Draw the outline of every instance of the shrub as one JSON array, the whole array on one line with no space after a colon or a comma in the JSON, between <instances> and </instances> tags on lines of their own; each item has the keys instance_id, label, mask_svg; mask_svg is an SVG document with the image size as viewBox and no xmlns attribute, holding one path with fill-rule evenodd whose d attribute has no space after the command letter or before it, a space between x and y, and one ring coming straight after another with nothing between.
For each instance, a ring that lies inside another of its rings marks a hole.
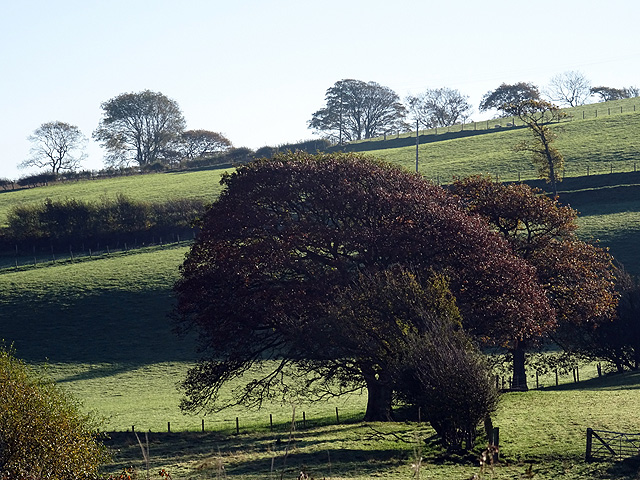
<instances>
[{"instance_id":1,"label":"shrub","mask_svg":"<svg viewBox=\"0 0 640 480\"><path fill-rule=\"evenodd\" d=\"M17 182L19 186L26 187L46 186L48 183L53 182L57 179L56 175L51 173L40 173L22 177Z\"/></svg>"},{"instance_id":2,"label":"shrub","mask_svg":"<svg viewBox=\"0 0 640 480\"><path fill-rule=\"evenodd\" d=\"M447 449L454 450L464 449L469 450L475 445L477 430L480 423L490 418L497 408L499 397L490 373L490 369L484 357L474 347L462 331L458 331L444 324L441 332L436 335L431 334L415 338L408 344L405 368L401 383L398 389L400 396L411 404L419 406Z\"/></svg>"},{"instance_id":3,"label":"shrub","mask_svg":"<svg viewBox=\"0 0 640 480\"><path fill-rule=\"evenodd\" d=\"M4 190L13 190L15 186L15 184L13 180L6 178L0 178L0 187Z\"/></svg>"},{"instance_id":4,"label":"shrub","mask_svg":"<svg viewBox=\"0 0 640 480\"><path fill-rule=\"evenodd\" d=\"M0 479L85 479L98 478L99 467L109 459L108 451L99 440L95 422L88 416L81 413L78 404L51 381L38 374L4 348L0 348L0 451Z\"/></svg>"}]
</instances>

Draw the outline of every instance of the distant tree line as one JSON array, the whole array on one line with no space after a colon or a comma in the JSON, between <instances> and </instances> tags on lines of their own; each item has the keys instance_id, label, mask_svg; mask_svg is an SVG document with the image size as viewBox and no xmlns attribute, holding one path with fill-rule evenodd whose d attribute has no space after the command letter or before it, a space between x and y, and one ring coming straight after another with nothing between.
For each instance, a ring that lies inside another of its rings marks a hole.
<instances>
[{"instance_id":1,"label":"distant tree line","mask_svg":"<svg viewBox=\"0 0 640 480\"><path fill-rule=\"evenodd\" d=\"M143 242L178 233L191 232L193 221L205 212L204 201L192 199L174 199L163 202L149 202L135 201L123 195L119 195L114 198L106 198L92 202L74 199L56 200L46 199L42 204L17 205L8 212L7 225L0 232L0 240L6 250L17 245L61 249L99 243L103 245L138 241Z\"/></svg>"},{"instance_id":2,"label":"distant tree line","mask_svg":"<svg viewBox=\"0 0 640 480\"><path fill-rule=\"evenodd\" d=\"M325 91L325 106L313 113L308 125L315 133L338 144L377 137L397 131L405 131L419 127L426 128L446 127L470 121L473 110L467 96L454 89L445 87L428 89L416 95L408 95L404 102L391 88L376 83L344 78ZM615 100L640 96L640 90L636 87L615 88L602 86L592 88L590 82L581 72L569 71L553 77L547 87L542 91L534 84L527 82L511 84L502 84L484 95L479 106L479 112L493 110L504 112L503 105L529 101L557 102L561 106L573 107L584 104L592 97L599 97L601 101Z\"/></svg>"}]
</instances>

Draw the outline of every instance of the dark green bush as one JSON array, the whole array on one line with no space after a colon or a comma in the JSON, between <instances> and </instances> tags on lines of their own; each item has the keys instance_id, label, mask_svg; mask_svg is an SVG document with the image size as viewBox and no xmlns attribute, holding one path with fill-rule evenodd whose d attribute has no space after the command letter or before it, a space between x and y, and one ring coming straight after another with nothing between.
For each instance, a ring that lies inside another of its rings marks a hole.
<instances>
[{"instance_id":1,"label":"dark green bush","mask_svg":"<svg viewBox=\"0 0 640 480\"><path fill-rule=\"evenodd\" d=\"M181 234L190 230L194 220L203 214L205 209L204 201L188 199L172 199L162 203L155 203L135 201L123 195L119 195L114 199L104 198L97 202L86 202L75 199L55 200L47 199L43 204L19 205L9 211L7 219L8 226L2 231L3 242L7 245L20 244L24 246L60 248L94 242L105 244L112 242L131 242L136 238L142 242L173 234Z\"/></svg>"}]
</instances>

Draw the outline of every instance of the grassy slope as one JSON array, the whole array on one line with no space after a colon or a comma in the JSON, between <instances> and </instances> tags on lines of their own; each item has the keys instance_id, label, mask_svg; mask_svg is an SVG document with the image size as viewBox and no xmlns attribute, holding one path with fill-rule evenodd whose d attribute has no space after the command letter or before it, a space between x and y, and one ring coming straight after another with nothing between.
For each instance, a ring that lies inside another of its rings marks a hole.
<instances>
[{"instance_id":1,"label":"grassy slope","mask_svg":"<svg viewBox=\"0 0 640 480\"><path fill-rule=\"evenodd\" d=\"M166 313L172 304L169 292L185 249L181 247L147 250L139 253L0 274L0 337L15 344L18 356L37 363L49 358L52 373L91 407L110 417L107 424L116 429L142 422L142 428L157 428L168 420L178 429L192 427L192 420L179 417L174 386L192 357L190 342L181 342L172 335ZM617 387L507 395L498 418L507 457L514 464L494 478L516 478L524 469L517 463L519 457L535 462L542 478L553 478L563 473L569 478L610 478L618 466L582 466L583 430L588 426L639 431L640 425L634 409L640 384L637 379L624 391ZM407 478L411 444L373 440L367 426L346 427L318 431L296 445L296 462L326 466L327 451L333 452L333 477L367 478L381 470L393 478ZM153 200L173 196L201 196L209 199L217 193L219 171L182 174L162 174L64 185L0 194L0 216L14 202L41 201L47 197L97 197L124 193L134 198ZM637 213L637 181L618 180L623 186L588 185L594 177L567 188L570 202L585 214L582 221L594 235L619 246L633 261L640 223L634 220ZM275 445L273 435L263 434L230 439L214 438L198 448L187 438L182 445L178 436L168 438L170 455L157 458L158 465L168 466L193 477L215 475L212 452L217 444L224 450L225 462L242 477L253 468L267 479L271 459L282 455L284 447ZM468 478L475 468L437 464L437 455L430 453L427 473L433 478ZM587 158L590 148L599 148L602 158L616 158L611 146L624 140L610 132L617 142L602 141L575 144L576 157ZM500 140L502 152L508 152L516 132L502 131L481 136ZM629 147L619 148L628 163L638 151L636 137L625 137ZM459 152L472 151L472 147L448 146L441 141L437 148ZM637 132L637 117L623 114L626 126ZM593 125L588 120L565 124L565 128ZM122 447L136 458L140 457L136 445L127 450L130 439ZM180 448L192 451L199 448L202 454L181 456ZM357 399L343 407L358 413ZM461 171L468 167L464 161L456 164ZM216 421L231 421L232 413ZM409 426L406 434L410 436L415 427ZM254 418L242 411L242 419ZM339 450L346 452L341 462ZM349 454L358 461L348 462ZM604 472L600 477L593 471Z\"/></svg>"},{"instance_id":2,"label":"grassy slope","mask_svg":"<svg viewBox=\"0 0 640 480\"><path fill-rule=\"evenodd\" d=\"M322 416L331 417L335 402L319 405L314 413L307 406L298 404L296 410L297 429L290 438L289 425L293 410L291 406L270 403L259 413L234 410L205 420L217 431L206 433L156 433L151 435L151 467L153 472L165 467L176 478L205 479L220 475L219 466L224 465L227 478L273 478L286 469L285 478L293 478L305 466L315 478L362 479L377 477L396 479L410 478L417 447L422 448L420 454L424 459L420 478L441 479L466 479L480 472L475 459L478 451L471 455L444 459L428 425L405 422L390 424L364 424L348 420L340 425L328 425ZM502 464L485 478L505 479L521 478L530 464L537 479L554 479L560 477L570 479L635 479L640 465L637 459L620 462L605 461L593 463L583 462L586 427L627 432L640 431L640 421L635 408L640 399L640 373L629 373L622 376L603 377L526 393L509 393L504 395L494 422L500 429ZM140 452L132 433L119 432L112 435L111 445L120 450L109 470L114 472L125 466L143 467ZM341 411L361 413L364 398L354 397L349 403L340 405ZM145 379L155 377L147 372L137 377L140 389L153 388L154 383ZM241 435L233 434L235 416L241 416ZM274 413L274 431L268 429L268 413ZM120 392L133 387L130 380L120 384ZM302 424L302 411L306 411L307 429ZM156 408L152 400L144 403L151 408ZM146 428L137 423L136 431ZM166 432L166 422L159 427Z\"/></svg>"},{"instance_id":3,"label":"grassy slope","mask_svg":"<svg viewBox=\"0 0 640 480\"><path fill-rule=\"evenodd\" d=\"M15 345L18 356L30 361L73 362L87 363L120 362L144 364L192 358L188 353L192 346L186 347L171 334L167 314L171 307L172 299L170 289L178 274L178 269L187 247L144 249L137 253L107 256L87 261L35 268L15 272L9 271L0 275L0 310L2 317L0 338Z\"/></svg>"},{"instance_id":4,"label":"grassy slope","mask_svg":"<svg viewBox=\"0 0 640 480\"><path fill-rule=\"evenodd\" d=\"M46 187L0 192L0 224L5 223L8 210L16 204L41 203L47 198L56 199L76 198L94 202L102 197L114 198L117 194L123 194L135 200L161 202L171 198L197 198L207 200L213 200L218 194L220 190L220 176L228 170L204 170L192 172L181 172L163 173L95 180L85 180L51 185Z\"/></svg>"},{"instance_id":5,"label":"grassy slope","mask_svg":"<svg viewBox=\"0 0 640 480\"><path fill-rule=\"evenodd\" d=\"M450 136L440 141L436 141L428 135L422 140L419 149L419 171L427 177L445 183L456 177L462 177L479 173L486 173L507 181L535 179L537 175L526 153L513 151L513 146L528 138L528 129L518 127L491 131L465 136ZM637 133L640 129L640 112L627 113L583 120L564 121L552 127L558 132L557 146L565 157L565 176L571 177L595 174L610 173L612 165L614 172L634 171L634 164L640 169L640 142ZM415 170L415 135L412 146L390 149L368 150L370 154L400 164L409 169Z\"/></svg>"}]
</instances>

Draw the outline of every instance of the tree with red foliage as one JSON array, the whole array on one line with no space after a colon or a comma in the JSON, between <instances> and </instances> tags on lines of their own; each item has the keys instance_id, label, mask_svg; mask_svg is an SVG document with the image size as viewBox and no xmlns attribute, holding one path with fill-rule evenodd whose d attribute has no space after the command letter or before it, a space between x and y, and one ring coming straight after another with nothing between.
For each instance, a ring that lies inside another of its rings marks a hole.
<instances>
[{"instance_id":1,"label":"tree with red foliage","mask_svg":"<svg viewBox=\"0 0 640 480\"><path fill-rule=\"evenodd\" d=\"M365 385L369 395L366 420L389 420L392 400L384 380L389 376L379 361L372 376L366 373L372 363L362 362L350 344L355 336L348 334L334 318L337 293L352 286L361 275L387 271L398 266L410 270L422 283L436 275L446 278L466 331L477 338L510 346L515 339L540 336L552 326L554 315L532 267L512 253L507 242L489 228L482 218L469 214L451 194L416 175L396 167L358 155L289 153L247 164L221 179L225 188L200 223L200 232L181 267L181 276L174 288L178 300L174 314L180 329L197 331L202 359L188 374L183 384L186 397L181 406L187 410L224 408L219 397L220 387L270 358L273 368L235 390L234 403L258 405L286 381L282 373L291 365L304 365L307 372L320 371L327 363L341 360L350 371L350 384Z\"/></svg>"},{"instance_id":2,"label":"tree with red foliage","mask_svg":"<svg viewBox=\"0 0 640 480\"><path fill-rule=\"evenodd\" d=\"M492 228L508 241L513 252L536 269L539 284L544 287L555 313L555 319L561 332L573 326L596 326L599 322L612 319L617 304L612 257L603 249L578 239L576 235L577 223L577 212L568 206L561 206L559 202L524 184L501 184L487 177L476 176L455 181L451 190L461 198L471 212L483 216ZM526 349L535 337L523 336L511 350L514 357L513 387L526 390L525 357Z\"/></svg>"}]
</instances>

